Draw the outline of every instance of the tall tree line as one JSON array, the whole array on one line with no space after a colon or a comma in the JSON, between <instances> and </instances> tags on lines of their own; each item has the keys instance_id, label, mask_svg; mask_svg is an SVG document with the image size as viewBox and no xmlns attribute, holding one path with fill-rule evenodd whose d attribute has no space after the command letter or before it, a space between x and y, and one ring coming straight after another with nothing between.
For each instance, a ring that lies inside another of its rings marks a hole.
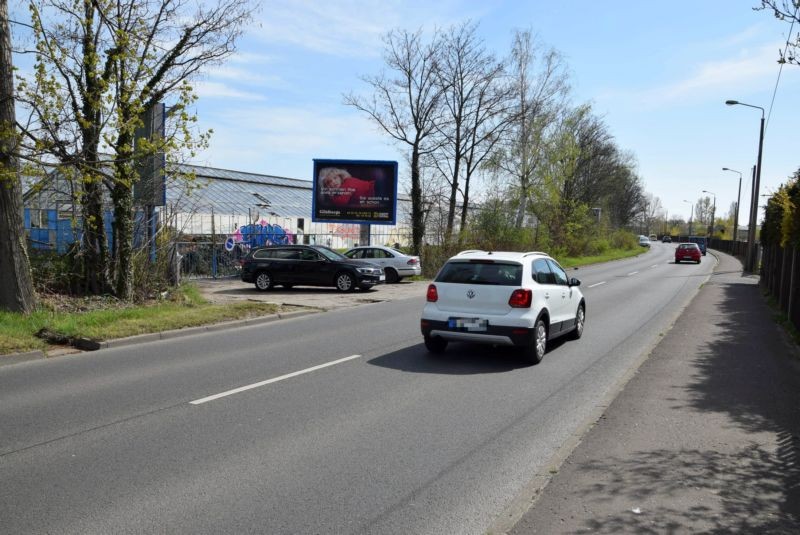
<instances>
[{"instance_id":1,"label":"tall tree line","mask_svg":"<svg viewBox=\"0 0 800 535\"><path fill-rule=\"evenodd\" d=\"M558 52L543 45L530 31L517 31L513 36L507 56L498 58L479 37L476 24L466 23L427 36L422 32L392 31L385 37L385 70L381 75L364 77L368 90L363 94L346 94L345 103L363 111L395 140L410 147L412 214L414 251L419 253L425 231L422 226L432 204L444 204L442 225L444 242L453 242L457 218L462 233L467 227L475 190L483 188L482 204L492 197L503 201L497 205L512 213L510 223L519 228L528 220L545 226L550 239L558 246L571 238L567 230L579 220L587 226L591 223L588 214L601 214L611 226L627 226L642 212L644 193L634 158L620 149L602 120L592 112L591 105L571 103L567 67ZM424 198L422 191L437 192L438 199ZM429 182L441 181L442 187L422 183L423 176Z\"/></svg>"}]
</instances>

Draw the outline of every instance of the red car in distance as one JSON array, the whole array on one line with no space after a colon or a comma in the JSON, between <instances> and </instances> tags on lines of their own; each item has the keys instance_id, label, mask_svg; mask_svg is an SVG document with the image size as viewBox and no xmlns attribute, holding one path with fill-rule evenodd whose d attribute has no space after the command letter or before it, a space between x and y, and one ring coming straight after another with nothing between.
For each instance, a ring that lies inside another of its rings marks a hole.
<instances>
[{"instance_id":1,"label":"red car in distance","mask_svg":"<svg viewBox=\"0 0 800 535\"><path fill-rule=\"evenodd\" d=\"M679 263L683 261L693 261L699 264L701 260L702 253L698 244L694 243L680 243L675 250L675 264Z\"/></svg>"}]
</instances>

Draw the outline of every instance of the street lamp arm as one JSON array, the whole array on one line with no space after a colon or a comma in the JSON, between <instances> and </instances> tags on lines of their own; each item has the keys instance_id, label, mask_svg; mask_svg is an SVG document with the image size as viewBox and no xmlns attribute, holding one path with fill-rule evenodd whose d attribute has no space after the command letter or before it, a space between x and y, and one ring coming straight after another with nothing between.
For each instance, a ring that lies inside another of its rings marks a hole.
<instances>
[{"instance_id":1,"label":"street lamp arm","mask_svg":"<svg viewBox=\"0 0 800 535\"><path fill-rule=\"evenodd\" d=\"M763 107L748 104L744 103L734 100L728 100L724 103L727 105L740 105L748 107L755 108L761 110L762 116L763 119L764 115L765 111Z\"/></svg>"}]
</instances>

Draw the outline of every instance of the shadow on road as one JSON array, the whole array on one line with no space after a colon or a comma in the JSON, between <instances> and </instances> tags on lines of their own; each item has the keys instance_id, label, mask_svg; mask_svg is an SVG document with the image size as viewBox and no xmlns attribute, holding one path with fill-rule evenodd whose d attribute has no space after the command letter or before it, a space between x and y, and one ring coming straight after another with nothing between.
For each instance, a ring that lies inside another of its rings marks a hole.
<instances>
[{"instance_id":1,"label":"shadow on road","mask_svg":"<svg viewBox=\"0 0 800 535\"><path fill-rule=\"evenodd\" d=\"M373 365L407 372L454 375L486 374L491 373L502 373L529 366L523 359L515 348L505 347L494 347L487 345L451 342L444 354L430 354L422 343L409 348L379 356L366 362Z\"/></svg>"},{"instance_id":2,"label":"shadow on road","mask_svg":"<svg viewBox=\"0 0 800 535\"><path fill-rule=\"evenodd\" d=\"M599 482L575 493L581 500L599 507L615 499L634 505L650 498L650 508L641 515L628 512L585 519L585 527L595 533L800 533L800 383L797 362L789 355L783 337L761 295L758 286L743 278L729 276L712 279L711 285L718 286L708 332L702 336L708 340L689 362L694 373L689 383L676 389L672 408L685 416L724 422L721 427L736 432L731 434L709 432L707 437L692 437L692 444L702 443L705 447L695 449L677 448L640 451L624 458L595 457L579 465L577 470ZM726 436L738 437L729 443L725 441Z\"/></svg>"}]
</instances>

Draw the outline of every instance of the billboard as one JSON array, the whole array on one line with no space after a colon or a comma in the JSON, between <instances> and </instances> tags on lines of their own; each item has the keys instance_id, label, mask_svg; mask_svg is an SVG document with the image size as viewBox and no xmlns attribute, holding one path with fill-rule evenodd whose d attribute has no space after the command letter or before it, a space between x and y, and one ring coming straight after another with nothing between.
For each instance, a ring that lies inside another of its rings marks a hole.
<instances>
[{"instance_id":1,"label":"billboard","mask_svg":"<svg viewBox=\"0 0 800 535\"><path fill-rule=\"evenodd\" d=\"M329 222L365 224L396 224L398 177L398 163L393 161L339 160L314 159L313 182L312 222Z\"/></svg>"}]
</instances>

